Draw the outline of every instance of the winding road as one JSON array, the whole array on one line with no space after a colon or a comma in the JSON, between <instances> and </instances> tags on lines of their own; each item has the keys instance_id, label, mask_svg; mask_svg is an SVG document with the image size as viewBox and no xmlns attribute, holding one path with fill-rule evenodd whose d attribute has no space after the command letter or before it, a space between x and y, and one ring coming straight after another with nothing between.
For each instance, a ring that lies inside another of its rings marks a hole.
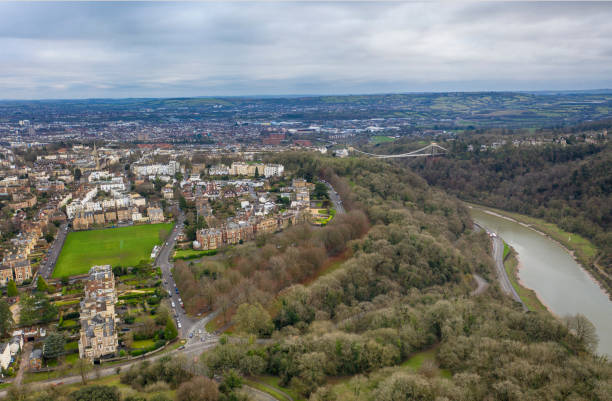
<instances>
[{"instance_id":1,"label":"winding road","mask_svg":"<svg viewBox=\"0 0 612 401\"><path fill-rule=\"evenodd\" d=\"M323 181L328 188L328 193L335 209L337 214L342 214L346 213L345 209L344 209L342 201L339 196L339 195L334 189L331 185L331 184L326 181Z\"/></svg>"},{"instance_id":2,"label":"winding road","mask_svg":"<svg viewBox=\"0 0 612 401\"><path fill-rule=\"evenodd\" d=\"M503 241L499 236L495 235L496 236L492 236L493 256L495 263L497 273L501 288L504 292L512 297L516 301L520 303L525 310L528 309L512 285L505 269L504 264L503 256L504 250L504 245Z\"/></svg>"}]
</instances>

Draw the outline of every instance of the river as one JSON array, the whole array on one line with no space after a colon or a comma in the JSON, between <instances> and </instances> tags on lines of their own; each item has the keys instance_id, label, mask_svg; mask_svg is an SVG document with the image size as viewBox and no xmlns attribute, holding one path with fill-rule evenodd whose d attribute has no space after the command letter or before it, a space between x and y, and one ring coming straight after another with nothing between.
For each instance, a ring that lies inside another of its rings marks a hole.
<instances>
[{"instance_id":1,"label":"river","mask_svg":"<svg viewBox=\"0 0 612 401\"><path fill-rule=\"evenodd\" d=\"M480 209L472 208L470 212L475 221L489 230L495 232L517 251L519 263L519 277L523 285L535 291L542 302L557 316L580 313L584 315L595 325L599 340L598 353L612 356L612 302L605 293L589 275L560 244L537 232L513 221L486 213Z\"/></svg>"}]
</instances>

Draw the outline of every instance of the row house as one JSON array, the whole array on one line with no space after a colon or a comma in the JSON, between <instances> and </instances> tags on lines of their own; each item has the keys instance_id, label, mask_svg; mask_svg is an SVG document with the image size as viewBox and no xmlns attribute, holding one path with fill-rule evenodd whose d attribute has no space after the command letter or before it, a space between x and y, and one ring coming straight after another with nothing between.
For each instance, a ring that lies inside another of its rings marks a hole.
<instances>
[{"instance_id":1,"label":"row house","mask_svg":"<svg viewBox=\"0 0 612 401\"><path fill-rule=\"evenodd\" d=\"M295 222L295 217L286 217L285 219L274 217L258 220L257 222L247 221L231 222L219 228L202 229L197 232L194 247L198 249L207 250L216 249L224 245L231 245L254 239L256 234L260 233L264 234L276 232L280 227L289 225L289 221Z\"/></svg>"},{"instance_id":2,"label":"row house","mask_svg":"<svg viewBox=\"0 0 612 401\"><path fill-rule=\"evenodd\" d=\"M28 258L22 255L8 254L3 258L3 262L0 268L0 285L6 286L10 280L14 280L18 284L22 284L23 282L32 278L32 271L30 262Z\"/></svg>"},{"instance_id":3,"label":"row house","mask_svg":"<svg viewBox=\"0 0 612 401\"><path fill-rule=\"evenodd\" d=\"M13 201L9 202L9 207L14 210L27 208L35 206L37 202L36 196L32 195L25 195L14 193L13 196Z\"/></svg>"},{"instance_id":4,"label":"row house","mask_svg":"<svg viewBox=\"0 0 612 401\"><path fill-rule=\"evenodd\" d=\"M158 207L149 207L147 210L147 214L151 223L163 222L164 220L164 214L162 209Z\"/></svg>"},{"instance_id":5,"label":"row house","mask_svg":"<svg viewBox=\"0 0 612 401\"><path fill-rule=\"evenodd\" d=\"M62 192L65 190L65 186L63 181L41 181L36 184L36 191L39 192Z\"/></svg>"}]
</instances>

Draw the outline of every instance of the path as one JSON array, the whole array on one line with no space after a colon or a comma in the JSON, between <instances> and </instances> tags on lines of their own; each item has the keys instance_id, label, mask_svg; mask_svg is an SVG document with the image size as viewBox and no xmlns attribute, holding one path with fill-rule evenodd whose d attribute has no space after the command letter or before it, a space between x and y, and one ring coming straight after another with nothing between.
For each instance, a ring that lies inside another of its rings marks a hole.
<instances>
[{"instance_id":1,"label":"path","mask_svg":"<svg viewBox=\"0 0 612 401\"><path fill-rule=\"evenodd\" d=\"M119 366L123 370L144 361L145 359L149 361L154 361L162 357L169 355L184 355L188 357L198 358L201 353L213 348L218 344L217 341L208 341L210 342L194 344L189 346L186 345L183 349L178 349L167 352L161 352L150 357L146 358L137 358L129 360L124 363L115 365L108 367L103 367L98 371L89 372L87 376L88 380L94 380L98 378L116 374L116 371ZM82 379L80 375L74 375L53 379L35 382L35 384L44 385L54 385L73 384L81 382ZM7 392L5 389L0 392L0 397L6 396ZM17 386L17 377L14 382L14 385ZM21 368L19 372L23 372Z\"/></svg>"},{"instance_id":2,"label":"path","mask_svg":"<svg viewBox=\"0 0 612 401\"><path fill-rule=\"evenodd\" d=\"M294 401L293 397L288 394L277 387L274 387L264 382L251 378L249 381L254 382L263 387L271 391L279 394L284 397L284 399L279 401ZM277 400L278 399L266 393L265 394L273 400Z\"/></svg>"},{"instance_id":3,"label":"path","mask_svg":"<svg viewBox=\"0 0 612 401\"><path fill-rule=\"evenodd\" d=\"M18 386L22 383L24 373L27 367L28 362L30 354L32 350L33 344L29 342L24 344L23 351L21 356L21 360L20 367L14 380L13 383L14 386Z\"/></svg>"},{"instance_id":4,"label":"path","mask_svg":"<svg viewBox=\"0 0 612 401\"><path fill-rule=\"evenodd\" d=\"M243 385L243 389L248 392L252 399L256 401L278 401L278 399L274 397L267 393L257 389L256 388L245 385ZM281 400L279 401L283 401L285 400Z\"/></svg>"},{"instance_id":5,"label":"path","mask_svg":"<svg viewBox=\"0 0 612 401\"><path fill-rule=\"evenodd\" d=\"M470 294L474 296L482 294L489 286L489 283L483 278L477 274L473 274L473 276L477 284L477 288Z\"/></svg>"}]
</instances>

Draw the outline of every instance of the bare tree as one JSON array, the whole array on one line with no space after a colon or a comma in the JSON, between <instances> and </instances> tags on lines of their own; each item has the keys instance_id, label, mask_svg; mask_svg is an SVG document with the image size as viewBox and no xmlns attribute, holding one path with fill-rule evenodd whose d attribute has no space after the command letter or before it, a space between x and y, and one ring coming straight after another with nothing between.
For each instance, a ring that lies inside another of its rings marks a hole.
<instances>
[{"instance_id":1,"label":"bare tree","mask_svg":"<svg viewBox=\"0 0 612 401\"><path fill-rule=\"evenodd\" d=\"M82 384L85 385L87 384L87 376L88 372L92 370L92 365L90 361L86 359L82 358L80 358L77 362L77 367L82 379Z\"/></svg>"},{"instance_id":2,"label":"bare tree","mask_svg":"<svg viewBox=\"0 0 612 401\"><path fill-rule=\"evenodd\" d=\"M564 321L566 326L588 350L595 351L599 342L599 338L596 332L595 326L591 323L587 317L581 314L577 314L572 316L570 315L564 317Z\"/></svg>"}]
</instances>

